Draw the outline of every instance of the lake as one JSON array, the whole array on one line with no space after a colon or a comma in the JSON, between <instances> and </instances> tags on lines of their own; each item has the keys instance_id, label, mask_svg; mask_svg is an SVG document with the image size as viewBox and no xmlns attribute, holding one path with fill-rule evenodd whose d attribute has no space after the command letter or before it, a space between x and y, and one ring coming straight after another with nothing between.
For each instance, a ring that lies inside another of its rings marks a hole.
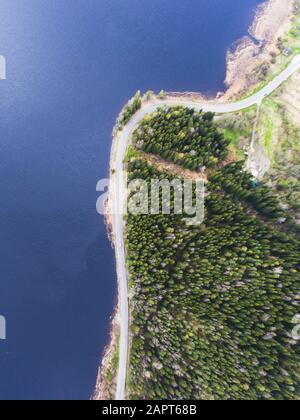
<instances>
[{"instance_id":1,"label":"lake","mask_svg":"<svg viewBox=\"0 0 300 420\"><path fill-rule=\"evenodd\" d=\"M1 181L0 234L0 315L5 316L7 325L7 341L0 341L0 399L88 399L93 390L102 353L108 339L109 322L116 300L116 280L114 254L107 238L103 220L96 212L96 182L108 175L111 134L115 120L123 104L138 90L201 91L211 96L224 88L226 50L239 38L246 34L260 0L47 0L0 0L0 54L7 58L7 81L0 80L0 177Z\"/></svg>"}]
</instances>

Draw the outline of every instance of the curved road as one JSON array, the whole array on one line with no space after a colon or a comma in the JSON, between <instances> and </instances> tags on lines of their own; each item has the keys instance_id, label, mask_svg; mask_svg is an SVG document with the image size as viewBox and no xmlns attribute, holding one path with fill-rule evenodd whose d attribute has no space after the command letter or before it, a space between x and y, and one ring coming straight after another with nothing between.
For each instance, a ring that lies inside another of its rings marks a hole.
<instances>
[{"instance_id":1,"label":"curved road","mask_svg":"<svg viewBox=\"0 0 300 420\"><path fill-rule=\"evenodd\" d=\"M261 103L263 100L273 92L300 68L300 55L297 55L286 69L272 81L258 92L247 98L234 103L225 103L209 101L204 102L188 100L184 98L178 98L163 100L156 99L150 102L143 104L142 109L136 113L126 126L115 136L112 148L111 163L112 174L110 184L110 196L112 219L112 226L115 244L115 248L117 269L119 293L120 338L119 361L119 365L117 383L116 400L124 400L125 396L125 390L128 358L129 322L128 289L125 251L124 234L125 229L124 212L126 201L126 174L124 171L123 164L130 139L133 132L145 115L153 113L161 106L175 106L179 105L205 111L220 113L228 113L242 110Z\"/></svg>"}]
</instances>

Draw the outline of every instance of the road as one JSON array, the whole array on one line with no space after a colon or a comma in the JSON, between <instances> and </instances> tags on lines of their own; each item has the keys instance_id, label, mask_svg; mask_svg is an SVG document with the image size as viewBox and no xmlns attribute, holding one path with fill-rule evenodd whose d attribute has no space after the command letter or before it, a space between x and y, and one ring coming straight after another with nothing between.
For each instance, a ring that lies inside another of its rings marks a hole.
<instances>
[{"instance_id":1,"label":"road","mask_svg":"<svg viewBox=\"0 0 300 420\"><path fill-rule=\"evenodd\" d=\"M161 106L176 106L178 105L208 112L225 113L229 113L242 110L261 103L264 99L272 93L300 68L300 55L297 55L288 67L268 84L258 92L247 98L237 102L231 103L225 103L213 101L194 101L183 98L178 98L162 100L156 99L143 105L140 111L136 113L127 125L115 136L112 148L111 163L112 173L110 183L110 196L112 219L112 228L114 237L119 293L119 312L120 334L119 364L117 381L116 400L124 400L128 361L129 331L129 318L128 285L124 237L125 227L124 214L126 202L126 176L123 165L128 145L133 132L145 115L153 113Z\"/></svg>"}]
</instances>

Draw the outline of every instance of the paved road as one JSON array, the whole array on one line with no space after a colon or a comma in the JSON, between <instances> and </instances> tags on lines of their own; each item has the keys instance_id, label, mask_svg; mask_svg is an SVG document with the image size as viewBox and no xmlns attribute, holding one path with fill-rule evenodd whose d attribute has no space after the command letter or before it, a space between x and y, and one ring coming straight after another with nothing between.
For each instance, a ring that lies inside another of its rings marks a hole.
<instances>
[{"instance_id":1,"label":"paved road","mask_svg":"<svg viewBox=\"0 0 300 420\"><path fill-rule=\"evenodd\" d=\"M171 106L179 105L196 109L201 110L219 113L228 113L242 110L261 103L263 99L270 95L274 91L300 68L300 54L293 59L289 66L279 75L265 87L250 97L234 103L225 103L210 101L205 102L188 100L183 98L170 99L162 101L157 99L143 105L142 109L135 115L119 134L115 137L112 150L112 165L113 173L111 177L110 192L112 215L113 232L115 241L115 247L119 293L120 340L119 361L119 365L117 383L116 400L124 400L128 360L129 320L128 289L124 238L125 224L123 216L126 202L126 175L124 171L123 164L127 149L132 133L141 120L148 114L154 113L158 108L164 105Z\"/></svg>"}]
</instances>

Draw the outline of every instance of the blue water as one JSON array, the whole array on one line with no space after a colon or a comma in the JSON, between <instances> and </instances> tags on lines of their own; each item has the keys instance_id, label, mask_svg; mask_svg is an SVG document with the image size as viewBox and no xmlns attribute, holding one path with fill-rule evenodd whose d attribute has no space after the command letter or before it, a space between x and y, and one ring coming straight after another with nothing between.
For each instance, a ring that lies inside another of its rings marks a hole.
<instances>
[{"instance_id":1,"label":"blue water","mask_svg":"<svg viewBox=\"0 0 300 420\"><path fill-rule=\"evenodd\" d=\"M0 262L1 266L0 289L0 313L7 318L7 341L0 341L0 399L89 399L94 386L100 357L107 340L109 320L115 302L116 286L114 256L107 239L102 218L95 213L96 196L95 185L99 179L107 176L112 128L120 108L137 89L192 90L213 94L224 87L226 49L235 41L246 33L259 0L0 0L0 54L6 56L8 80L0 82Z\"/></svg>"}]
</instances>

